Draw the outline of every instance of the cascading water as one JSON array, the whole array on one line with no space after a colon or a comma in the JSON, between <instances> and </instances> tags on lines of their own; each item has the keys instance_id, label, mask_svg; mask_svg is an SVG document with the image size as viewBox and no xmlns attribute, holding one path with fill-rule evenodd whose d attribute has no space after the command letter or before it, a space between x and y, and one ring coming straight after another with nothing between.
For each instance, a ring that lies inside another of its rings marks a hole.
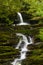
<instances>
[{"instance_id":1,"label":"cascading water","mask_svg":"<svg viewBox=\"0 0 43 65\"><path fill-rule=\"evenodd\" d=\"M17 24L15 24L20 26L21 25L31 25L29 23L25 23L23 20L23 18L20 12L16 13L18 14L18 20L21 22ZM14 23L13 26L15 26L15 25Z\"/></svg>"},{"instance_id":2,"label":"cascading water","mask_svg":"<svg viewBox=\"0 0 43 65\"><path fill-rule=\"evenodd\" d=\"M22 59L23 61L26 57L26 52L28 51L27 46L33 43L33 41L31 37L29 36L30 43L29 41L28 43L28 40L26 36L20 33L16 33L17 36L21 36L23 38L21 39L20 40L18 44L15 49L21 49L20 54L20 58L17 58L14 60L15 61L10 64L17 65L21 65ZM22 44L21 46L22 42L24 42L24 43L23 47ZM19 48L20 47L22 48Z\"/></svg>"},{"instance_id":3,"label":"cascading water","mask_svg":"<svg viewBox=\"0 0 43 65\"><path fill-rule=\"evenodd\" d=\"M17 12L20 23L16 25L29 25L29 24L24 22L22 17L21 13L18 12L18 14Z\"/></svg>"},{"instance_id":4,"label":"cascading water","mask_svg":"<svg viewBox=\"0 0 43 65\"><path fill-rule=\"evenodd\" d=\"M20 33L16 33L17 36L21 36L23 38L21 39L20 37L20 40L18 44L15 49L20 49L21 50L20 53L20 58L17 58L14 60L15 61L10 64L17 65L21 65L22 59L23 61L26 57L26 52L30 50L27 49L27 46L33 43L33 41L31 37L29 36L30 43L29 41L28 43L28 40L26 36ZM22 22L24 21L23 20L21 13L18 12L18 14L17 12L20 23L16 25L31 25L27 23ZM22 46L22 44L23 44L23 45Z\"/></svg>"},{"instance_id":5,"label":"cascading water","mask_svg":"<svg viewBox=\"0 0 43 65\"><path fill-rule=\"evenodd\" d=\"M23 19L21 13L18 12L17 14L18 14L20 22L23 23Z\"/></svg>"}]
</instances>

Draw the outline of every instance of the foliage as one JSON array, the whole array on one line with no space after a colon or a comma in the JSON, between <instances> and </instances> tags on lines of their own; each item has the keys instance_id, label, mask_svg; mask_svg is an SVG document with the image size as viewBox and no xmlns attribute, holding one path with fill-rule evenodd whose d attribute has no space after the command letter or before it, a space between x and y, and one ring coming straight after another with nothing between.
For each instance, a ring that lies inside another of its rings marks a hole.
<instances>
[{"instance_id":1,"label":"foliage","mask_svg":"<svg viewBox=\"0 0 43 65\"><path fill-rule=\"evenodd\" d=\"M43 42L43 28L40 28L39 31L38 38L39 36L40 40L42 40Z\"/></svg>"},{"instance_id":2,"label":"foliage","mask_svg":"<svg viewBox=\"0 0 43 65\"><path fill-rule=\"evenodd\" d=\"M17 0L6 0L2 1L4 0L0 0L0 22L4 24L4 23L11 24L15 21L15 16L18 11L20 12L24 12L28 14L28 16L31 15L32 17L39 16L43 17L43 0L21 0L23 1L19 0L15 1ZM29 18L31 18L30 16Z\"/></svg>"},{"instance_id":3,"label":"foliage","mask_svg":"<svg viewBox=\"0 0 43 65\"><path fill-rule=\"evenodd\" d=\"M15 1L17 0L13 1L15 0L3 0L5 1L1 0L0 1L1 5L0 3L0 17L1 21L0 22L1 22L5 21L3 22L6 23L10 24L15 21L11 18L15 16L15 12L19 11L21 7L22 3L20 3L20 0ZM10 17L10 18L9 19L9 17ZM5 20L3 20L3 19L4 19Z\"/></svg>"},{"instance_id":4,"label":"foliage","mask_svg":"<svg viewBox=\"0 0 43 65\"><path fill-rule=\"evenodd\" d=\"M42 44L34 45L29 48L33 47L32 48L34 49L31 49L30 53L27 57L22 63L24 65L43 65L43 42Z\"/></svg>"},{"instance_id":5,"label":"foliage","mask_svg":"<svg viewBox=\"0 0 43 65\"><path fill-rule=\"evenodd\" d=\"M43 0L25 0L23 1L29 5L30 6L26 6L28 7L27 13L29 13L33 15L34 16L43 16Z\"/></svg>"},{"instance_id":6,"label":"foliage","mask_svg":"<svg viewBox=\"0 0 43 65\"><path fill-rule=\"evenodd\" d=\"M43 40L43 25L41 28L40 24L43 24L43 0L0 0L0 24L1 26L0 27L0 65L6 65L7 61L9 62L10 61L15 59L17 55L18 57L19 53L19 50L16 50L15 47L17 44L20 38L15 35L15 33L22 33L28 36L29 36L29 35L34 37L35 40L36 38L35 42L39 39L41 43ZM43 44L39 44L41 45L35 46L34 45L29 48L31 48L31 51L26 60L24 60L23 65L43 65ZM33 23L33 25L25 26L16 26L15 24L15 27L11 26L7 26L12 24L16 21L14 20L18 20L16 19L17 15L17 12L20 12L24 14L22 15L26 14L27 16L23 19L26 19L31 20L29 19L34 20L34 22L38 20L39 21L38 25L34 25ZM4 24L6 25L1 25L2 24ZM9 65L8 63L7 65ZM34 49L33 47L34 46ZM6 64L3 64L4 63Z\"/></svg>"}]
</instances>

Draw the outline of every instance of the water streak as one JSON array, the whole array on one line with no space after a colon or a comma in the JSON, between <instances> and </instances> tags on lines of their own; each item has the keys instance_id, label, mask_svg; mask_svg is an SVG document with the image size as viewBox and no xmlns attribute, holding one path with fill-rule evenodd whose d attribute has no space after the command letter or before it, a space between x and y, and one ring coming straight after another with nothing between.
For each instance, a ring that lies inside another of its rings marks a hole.
<instances>
[{"instance_id":1,"label":"water streak","mask_svg":"<svg viewBox=\"0 0 43 65\"><path fill-rule=\"evenodd\" d=\"M33 42L33 41L31 37L29 36L30 43L29 41L28 43L28 40L26 36L27 35L24 35L20 33L16 33L17 36L21 36L23 38L21 39L20 40L18 44L15 49L21 49L20 54L20 58L17 58L14 60L15 61L10 64L17 65L21 65L22 59L23 61L26 57L26 52L28 51L27 46L34 43ZM24 43L23 47L22 47L21 43L22 44L23 41ZM20 47L21 45L21 48L18 47Z\"/></svg>"},{"instance_id":2,"label":"water streak","mask_svg":"<svg viewBox=\"0 0 43 65\"><path fill-rule=\"evenodd\" d=\"M16 13L18 14L18 16L20 23L16 25L29 25L29 24L24 22L23 19L23 18L20 12Z\"/></svg>"}]
</instances>

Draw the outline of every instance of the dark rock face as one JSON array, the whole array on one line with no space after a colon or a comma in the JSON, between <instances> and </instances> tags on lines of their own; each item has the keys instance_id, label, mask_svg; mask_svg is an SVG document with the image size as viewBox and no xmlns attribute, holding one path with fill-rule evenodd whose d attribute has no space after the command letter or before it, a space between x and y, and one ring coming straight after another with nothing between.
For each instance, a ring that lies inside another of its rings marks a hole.
<instances>
[{"instance_id":1,"label":"dark rock face","mask_svg":"<svg viewBox=\"0 0 43 65\"><path fill-rule=\"evenodd\" d=\"M30 24L38 24L39 22L39 20L30 20L30 22L29 20Z\"/></svg>"},{"instance_id":2,"label":"dark rock face","mask_svg":"<svg viewBox=\"0 0 43 65\"><path fill-rule=\"evenodd\" d=\"M24 44L24 41L22 41L20 48L19 46L20 49L23 48Z\"/></svg>"}]
</instances>

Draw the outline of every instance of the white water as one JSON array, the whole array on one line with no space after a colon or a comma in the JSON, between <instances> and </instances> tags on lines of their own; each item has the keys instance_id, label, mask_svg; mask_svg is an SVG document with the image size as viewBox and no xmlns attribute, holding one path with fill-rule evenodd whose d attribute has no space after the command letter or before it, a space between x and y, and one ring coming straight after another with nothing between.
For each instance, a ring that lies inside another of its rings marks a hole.
<instances>
[{"instance_id":1,"label":"white water","mask_svg":"<svg viewBox=\"0 0 43 65\"><path fill-rule=\"evenodd\" d=\"M26 58L26 52L29 51L27 48L28 45L32 44L33 42L32 38L29 36L29 40L31 41L29 43L27 37L24 35L20 33L16 33L17 36L19 36L23 38L20 38L20 40L17 46L16 47L15 49L20 49L21 51L20 51L20 58L16 58L14 61L14 62L11 63L12 65L21 65L22 60L24 60ZM18 14L19 21L21 22L18 24L17 25L29 25L28 23L24 23L23 20L21 13L18 12L17 14ZM14 24L13 26L15 26ZM24 44L23 44L24 43ZM23 44L23 45L22 45Z\"/></svg>"},{"instance_id":2,"label":"white water","mask_svg":"<svg viewBox=\"0 0 43 65\"><path fill-rule=\"evenodd\" d=\"M16 33L17 36L21 36L22 37L19 42L17 46L16 45L16 49L21 49L20 54L20 58L17 58L14 60L15 61L10 64L17 65L21 65L22 59L23 61L26 57L26 52L28 51L27 46L33 43L33 41L31 37L29 36L30 43L29 41L28 43L28 40L26 36L20 33ZM22 44L21 46L22 42L24 42L24 43L23 47ZM21 48L18 47L22 46L21 47Z\"/></svg>"},{"instance_id":3,"label":"white water","mask_svg":"<svg viewBox=\"0 0 43 65\"><path fill-rule=\"evenodd\" d=\"M29 23L25 23L23 20L23 18L20 12L16 13L18 14L18 18L20 22L21 23L15 24L18 25L20 26L21 25L31 25ZM13 24L14 27L16 25L14 24Z\"/></svg>"},{"instance_id":4,"label":"white water","mask_svg":"<svg viewBox=\"0 0 43 65\"><path fill-rule=\"evenodd\" d=\"M21 13L18 12L18 14L17 12L20 23L16 25L29 25L29 24L24 22L22 17Z\"/></svg>"},{"instance_id":5,"label":"white water","mask_svg":"<svg viewBox=\"0 0 43 65\"><path fill-rule=\"evenodd\" d=\"M17 14L18 14L20 22L23 23L23 19L21 13L18 12Z\"/></svg>"}]
</instances>

